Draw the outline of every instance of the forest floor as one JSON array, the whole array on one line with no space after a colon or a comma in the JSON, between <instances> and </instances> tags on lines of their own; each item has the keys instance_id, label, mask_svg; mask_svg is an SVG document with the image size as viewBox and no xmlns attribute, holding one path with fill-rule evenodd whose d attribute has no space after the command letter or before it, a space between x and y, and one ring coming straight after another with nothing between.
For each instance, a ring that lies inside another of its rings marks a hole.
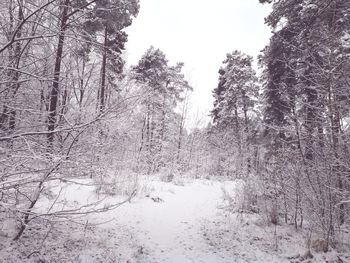
<instances>
[{"instance_id":1,"label":"forest floor","mask_svg":"<svg viewBox=\"0 0 350 263\"><path fill-rule=\"evenodd\" d=\"M305 240L307 235L301 231L296 233L292 226L278 226L268 225L262 215L237 213L227 209L228 201L232 204L235 192L239 190L240 182L178 179L173 182L163 182L159 180L144 180L138 183L143 186L135 198L116 209L82 218L57 222L37 221L30 226L20 240L16 242L10 240L9 227L2 226L0 238L0 262L69 262L92 263L98 262L153 263L184 263L191 262L200 263L267 262L271 263L296 262L350 262L349 254L335 252L315 254L313 259L303 260L302 256L306 250ZM67 184L61 190L61 199L56 204L64 203L65 207L77 207L98 199L94 187L75 184ZM120 196L105 197L99 206L108 206L123 200ZM38 209L45 207L45 201L40 204ZM89 180L83 180L85 184Z\"/></svg>"}]
</instances>

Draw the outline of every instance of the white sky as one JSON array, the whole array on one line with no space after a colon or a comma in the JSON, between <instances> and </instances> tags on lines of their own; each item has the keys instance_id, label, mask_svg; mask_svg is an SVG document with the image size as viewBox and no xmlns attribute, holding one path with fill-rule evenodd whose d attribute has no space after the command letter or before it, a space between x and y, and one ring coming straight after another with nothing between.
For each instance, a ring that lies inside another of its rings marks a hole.
<instances>
[{"instance_id":1,"label":"white sky","mask_svg":"<svg viewBox=\"0 0 350 263\"><path fill-rule=\"evenodd\" d=\"M213 103L212 91L218 84L218 71L227 53L231 52L236 49L256 57L268 42L270 35L270 30L264 23L264 18L270 13L270 6L260 4L258 0L140 0L140 13L131 26L126 30L129 36L126 53L128 64L134 65L151 45L163 51L171 64L178 62L185 62L184 70L187 79L194 88L191 100L191 106L189 111L192 121L198 116L206 120Z\"/></svg>"}]
</instances>

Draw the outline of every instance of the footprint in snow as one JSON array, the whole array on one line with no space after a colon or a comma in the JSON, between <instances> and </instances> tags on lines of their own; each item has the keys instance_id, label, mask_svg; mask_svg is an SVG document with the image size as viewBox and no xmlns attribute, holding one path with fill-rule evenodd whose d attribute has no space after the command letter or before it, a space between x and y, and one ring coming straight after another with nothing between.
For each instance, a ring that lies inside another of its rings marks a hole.
<instances>
[{"instance_id":1,"label":"footprint in snow","mask_svg":"<svg viewBox=\"0 0 350 263\"><path fill-rule=\"evenodd\" d=\"M164 202L164 200L158 197L151 197L151 199L155 202L161 203L159 202Z\"/></svg>"}]
</instances>

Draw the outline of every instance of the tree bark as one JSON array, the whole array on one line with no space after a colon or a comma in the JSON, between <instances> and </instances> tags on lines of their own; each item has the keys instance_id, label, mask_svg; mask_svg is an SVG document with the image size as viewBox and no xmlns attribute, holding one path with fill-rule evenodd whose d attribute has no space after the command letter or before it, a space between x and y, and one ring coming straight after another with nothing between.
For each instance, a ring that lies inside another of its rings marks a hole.
<instances>
[{"instance_id":1,"label":"tree bark","mask_svg":"<svg viewBox=\"0 0 350 263\"><path fill-rule=\"evenodd\" d=\"M57 118L57 110L58 100L60 81L61 66L63 55L63 50L65 37L65 33L67 28L67 23L69 18L68 14L70 2L70 0L65 0L62 14L59 37L58 36L58 41L54 71L53 83L49 98L50 102L49 105L48 128L48 133L47 137L48 143L48 151L50 152L53 150L54 134Z\"/></svg>"}]
</instances>

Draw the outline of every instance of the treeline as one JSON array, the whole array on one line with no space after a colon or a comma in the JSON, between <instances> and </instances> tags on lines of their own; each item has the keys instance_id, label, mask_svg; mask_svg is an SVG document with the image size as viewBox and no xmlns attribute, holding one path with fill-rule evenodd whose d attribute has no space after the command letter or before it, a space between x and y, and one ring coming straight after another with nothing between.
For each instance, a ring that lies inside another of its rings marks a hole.
<instances>
[{"instance_id":1,"label":"treeline","mask_svg":"<svg viewBox=\"0 0 350 263\"><path fill-rule=\"evenodd\" d=\"M215 102L212 113L214 125L209 131L225 141L219 141L221 153L217 159L218 168L244 179L247 183L247 200L245 209L258 212L260 203L268 204L268 212L271 222L293 224L297 230L306 224L311 233L325 240L324 251L340 242L345 226L349 223L350 179L350 131L349 127L350 113L350 81L349 77L350 61L350 2L346 0L326 1L322 0L302 1L261 1L259 2L273 2L272 11L265 21L271 27L273 34L268 45L259 57L262 73L259 82L252 68L252 58L237 51L228 55L221 70L218 87L214 91Z\"/></svg>"}]
</instances>

